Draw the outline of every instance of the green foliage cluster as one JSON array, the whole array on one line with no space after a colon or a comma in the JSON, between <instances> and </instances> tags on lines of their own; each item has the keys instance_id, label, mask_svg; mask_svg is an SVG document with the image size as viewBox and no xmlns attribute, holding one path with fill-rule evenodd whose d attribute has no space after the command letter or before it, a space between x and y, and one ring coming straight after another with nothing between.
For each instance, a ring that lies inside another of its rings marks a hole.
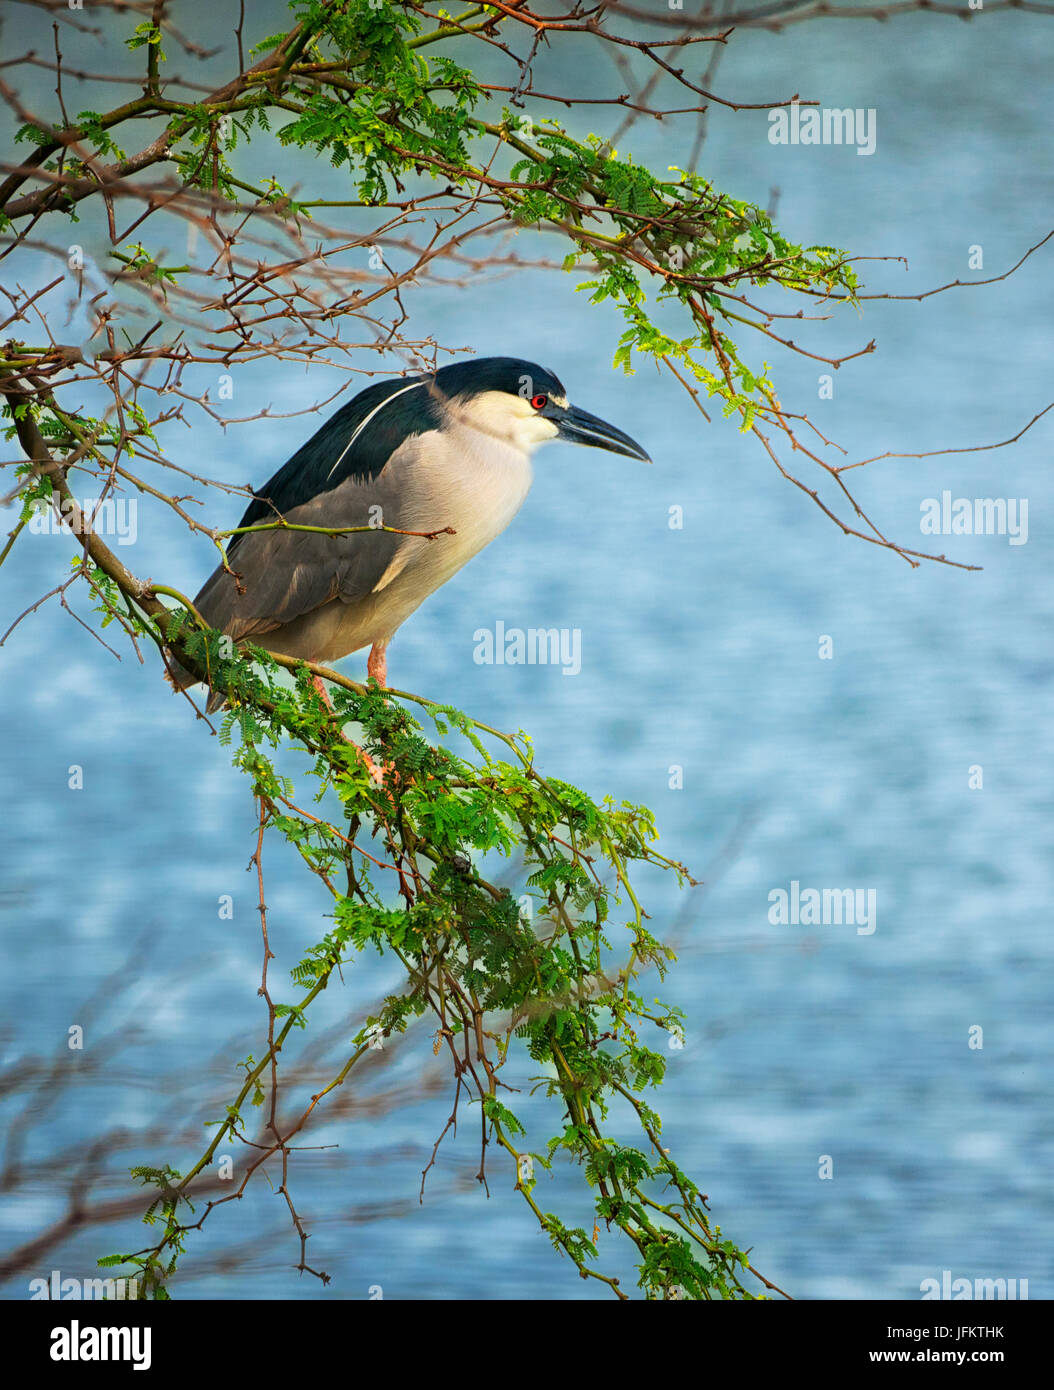
<instances>
[{"instance_id":1,"label":"green foliage cluster","mask_svg":"<svg viewBox=\"0 0 1054 1390\"><path fill-rule=\"evenodd\" d=\"M569 270L586 263L598 272L578 287L617 304L627 322L613 358L628 373L636 355L679 363L744 431L759 417L780 420L779 404L766 366L745 363L731 325L767 332L762 315L741 303L743 291L777 288L822 300L833 295L854 303L858 278L843 253L826 246L801 246L784 237L764 208L722 193L697 173L672 168L662 177L622 156L597 134L579 139L551 118L532 122L507 105L485 118L495 99L462 60L476 32L501 22L501 13L476 5L453 22L442 10L428 29L419 8L389 0L309 0L291 5L297 27L280 69L250 74L239 93L222 101L185 104L148 95L111 113L81 112L73 131L100 158L123 158L110 132L115 124L153 112L164 113L172 157L184 185L232 198L248 192L288 217L310 218L312 200L295 200L273 178L260 187L235 173L234 158L254 132L271 133L274 116L291 116L273 132L279 144L327 156L335 167L347 170L357 196L344 204L383 210L415 180L437 181L496 205L518 225L557 233L573 243L563 263ZM656 304L672 303L692 328L676 336L659 327L648 294ZM141 23L129 45L156 48L157 31ZM260 56L288 44L288 33L263 38L253 51ZM173 274L139 246L135 250L161 283ZM48 147L50 132L29 124L18 137Z\"/></svg>"},{"instance_id":2,"label":"green foliage cluster","mask_svg":"<svg viewBox=\"0 0 1054 1390\"><path fill-rule=\"evenodd\" d=\"M438 1046L447 1046L459 1095L482 1110L486 1150L492 1146L548 1238L588 1277L618 1288L618 1280L597 1268L600 1230L619 1230L636 1246L639 1284L650 1298L747 1297L748 1257L711 1222L702 1193L662 1144L662 1121L649 1096L664 1080L668 1039L683 1036L681 1012L643 995L638 978L652 968L662 976L675 953L653 935L630 878L635 867L654 866L684 879L687 870L659 852L653 815L644 806L602 800L537 771L528 736L500 734L453 708L369 687L333 689L333 711L321 701L306 667L294 666L294 684L282 683L275 660L260 648L226 655L222 635L202 628L189 610L176 610L161 627L139 620L142 632L161 644L179 643L182 658L204 670L229 701L220 736L249 780L269 828L291 845L332 896L332 928L290 969L292 992L272 1007L280 1027L266 1056L244 1062L245 1080L200 1161L176 1184L170 1169L158 1183L164 1234L154 1246L122 1257L154 1290L182 1251L188 1223L176 1217L186 1184L207 1168L223 1139L244 1137L242 1105L261 1106L269 1067L293 1029L308 1027L311 1005L335 974L367 948L400 960L406 981L351 1039L355 1050L339 1080L367 1050L429 1015ZM594 1193L595 1229L571 1226L541 1204L534 1164L548 1170L557 1158L577 1164ZM530 1089L552 1099L564 1120L554 1134L534 1140L503 1073L528 1068ZM320 811L303 814L292 779L275 769L274 755L291 742L305 753L304 773ZM490 881L489 866L504 860L522 893ZM385 770L379 786L360 750Z\"/></svg>"}]
</instances>

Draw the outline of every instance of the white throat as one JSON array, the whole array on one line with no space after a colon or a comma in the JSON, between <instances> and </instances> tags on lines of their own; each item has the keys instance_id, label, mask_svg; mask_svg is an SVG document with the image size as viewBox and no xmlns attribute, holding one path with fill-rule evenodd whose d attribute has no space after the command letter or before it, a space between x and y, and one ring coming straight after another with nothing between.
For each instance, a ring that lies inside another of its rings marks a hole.
<instances>
[{"instance_id":1,"label":"white throat","mask_svg":"<svg viewBox=\"0 0 1054 1390\"><path fill-rule=\"evenodd\" d=\"M488 391L458 402L451 402L449 408L451 423L456 427L468 428L529 456L541 445L556 438L559 432L555 423L535 410L528 399L498 391Z\"/></svg>"}]
</instances>

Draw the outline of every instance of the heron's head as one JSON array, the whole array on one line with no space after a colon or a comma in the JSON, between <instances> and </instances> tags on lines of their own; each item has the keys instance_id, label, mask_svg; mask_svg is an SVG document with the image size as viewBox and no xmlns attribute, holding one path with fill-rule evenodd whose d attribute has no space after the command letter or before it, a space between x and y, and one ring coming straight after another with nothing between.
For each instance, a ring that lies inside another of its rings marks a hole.
<instances>
[{"instance_id":1,"label":"heron's head","mask_svg":"<svg viewBox=\"0 0 1054 1390\"><path fill-rule=\"evenodd\" d=\"M439 369L434 380L435 390L443 396L454 417L529 454L542 444L556 439L596 447L644 461L651 461L645 450L624 431L569 403L564 386L552 372L525 360L495 356L462 362Z\"/></svg>"}]
</instances>

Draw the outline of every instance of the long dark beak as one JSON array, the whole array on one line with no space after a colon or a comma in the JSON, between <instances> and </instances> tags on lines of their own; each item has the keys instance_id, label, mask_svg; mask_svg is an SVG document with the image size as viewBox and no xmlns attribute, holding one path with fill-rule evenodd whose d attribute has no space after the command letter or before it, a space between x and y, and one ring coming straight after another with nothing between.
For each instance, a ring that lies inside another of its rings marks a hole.
<instances>
[{"instance_id":1,"label":"long dark beak","mask_svg":"<svg viewBox=\"0 0 1054 1390\"><path fill-rule=\"evenodd\" d=\"M573 443L600 448L650 463L651 459L641 446L626 433L585 411L570 405L556 422L559 429L559 438Z\"/></svg>"}]
</instances>

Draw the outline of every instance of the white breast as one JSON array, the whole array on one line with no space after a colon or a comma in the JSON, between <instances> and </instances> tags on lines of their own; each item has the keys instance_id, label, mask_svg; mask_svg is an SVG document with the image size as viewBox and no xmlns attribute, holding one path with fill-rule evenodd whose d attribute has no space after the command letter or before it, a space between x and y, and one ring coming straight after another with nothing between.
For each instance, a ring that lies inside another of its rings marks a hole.
<instances>
[{"instance_id":1,"label":"white breast","mask_svg":"<svg viewBox=\"0 0 1054 1390\"><path fill-rule=\"evenodd\" d=\"M452 527L455 535L442 535L433 540L415 539L402 546L372 595L373 625L381 624L387 637L436 589L448 580L508 526L526 499L533 478L529 454L472 428L457 427L440 432L431 431L420 436L411 455L388 466L400 472L391 482L400 492L400 524L408 530L430 532Z\"/></svg>"},{"instance_id":2,"label":"white breast","mask_svg":"<svg viewBox=\"0 0 1054 1390\"><path fill-rule=\"evenodd\" d=\"M441 433L432 431L420 437L420 447L406 464L400 481L404 502L400 508L406 529L432 531L451 526L456 535L439 537L436 541L418 540L407 546L399 570L425 569L441 584L504 530L522 506L533 480L529 456L509 445L465 428Z\"/></svg>"}]
</instances>

